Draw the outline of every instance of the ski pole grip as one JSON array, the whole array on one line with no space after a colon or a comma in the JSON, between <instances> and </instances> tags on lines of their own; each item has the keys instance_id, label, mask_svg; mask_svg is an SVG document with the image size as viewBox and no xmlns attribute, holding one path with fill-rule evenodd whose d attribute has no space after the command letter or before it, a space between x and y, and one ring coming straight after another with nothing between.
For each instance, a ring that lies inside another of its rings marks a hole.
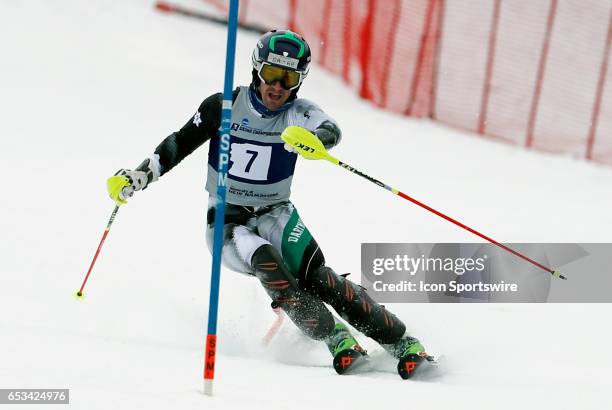
<instances>
[{"instance_id":1,"label":"ski pole grip","mask_svg":"<svg viewBox=\"0 0 612 410\"><path fill-rule=\"evenodd\" d=\"M292 147L303 157L307 159L314 160L324 159L328 160L333 159L327 152L323 144L316 135L303 127L295 126L289 126L281 133L281 138L284 142Z\"/></svg>"}]
</instances>

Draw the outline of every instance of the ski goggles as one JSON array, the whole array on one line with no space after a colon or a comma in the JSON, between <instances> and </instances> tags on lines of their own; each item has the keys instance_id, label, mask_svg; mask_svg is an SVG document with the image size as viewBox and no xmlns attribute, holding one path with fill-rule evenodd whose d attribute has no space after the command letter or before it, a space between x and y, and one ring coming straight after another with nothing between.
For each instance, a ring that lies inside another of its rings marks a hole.
<instances>
[{"instance_id":1,"label":"ski goggles","mask_svg":"<svg viewBox=\"0 0 612 410\"><path fill-rule=\"evenodd\" d=\"M292 90L298 87L302 81L302 73L295 71L286 69L268 64L264 62L258 70L258 77L267 84L272 85L275 81L280 81L282 87L287 90Z\"/></svg>"}]
</instances>

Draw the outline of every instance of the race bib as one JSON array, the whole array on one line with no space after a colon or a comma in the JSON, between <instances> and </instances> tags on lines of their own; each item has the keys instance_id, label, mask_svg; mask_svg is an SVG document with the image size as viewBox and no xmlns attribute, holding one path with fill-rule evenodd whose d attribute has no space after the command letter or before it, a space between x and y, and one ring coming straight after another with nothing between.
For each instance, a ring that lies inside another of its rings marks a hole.
<instances>
[{"instance_id":1,"label":"race bib","mask_svg":"<svg viewBox=\"0 0 612 410\"><path fill-rule=\"evenodd\" d=\"M246 179L258 181L263 181L267 180L269 171L272 153L272 147L257 145L246 143L232 143L230 150L230 160L231 164L228 172L231 175Z\"/></svg>"}]
</instances>

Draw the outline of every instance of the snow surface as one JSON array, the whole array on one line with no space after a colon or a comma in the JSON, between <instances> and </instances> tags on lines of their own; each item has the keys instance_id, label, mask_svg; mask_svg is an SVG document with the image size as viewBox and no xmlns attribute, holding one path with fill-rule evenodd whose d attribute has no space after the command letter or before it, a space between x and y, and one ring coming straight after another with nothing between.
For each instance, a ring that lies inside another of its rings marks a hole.
<instances>
[{"instance_id":1,"label":"snow surface","mask_svg":"<svg viewBox=\"0 0 612 410\"><path fill-rule=\"evenodd\" d=\"M336 409L408 408L413 409L611 408L609 381L612 358L609 304L473 304L451 305L417 304L389 305L432 352L443 352L448 362L442 379L403 382L393 373L393 361L381 359L380 372L342 377L335 375L324 346L306 339L287 321L268 349L259 343L274 318L267 297L255 279L224 270L222 275L218 358L214 398L202 395L203 340L205 335L211 262L203 237L206 196L203 186L207 147L200 149L169 174L121 208L90 281L85 301L73 300L113 207L105 192L105 179L121 167L135 167L164 137L185 123L205 96L222 89L226 35L223 27L157 13L149 0L120 1L32 0L0 2L0 99L3 178L0 227L0 388L71 388L71 408L96 409L233 409L237 408ZM333 151L337 157L503 242L612 242L612 168L534 152L462 134L431 123L380 112L328 73L315 66L301 92L335 116L344 130L344 142ZM471 235L331 164L299 160L292 199L334 268L358 278L361 242L429 242L478 241ZM249 82L250 53L256 37L239 32L235 83ZM366 348L377 350L374 342L360 337Z\"/></svg>"}]
</instances>

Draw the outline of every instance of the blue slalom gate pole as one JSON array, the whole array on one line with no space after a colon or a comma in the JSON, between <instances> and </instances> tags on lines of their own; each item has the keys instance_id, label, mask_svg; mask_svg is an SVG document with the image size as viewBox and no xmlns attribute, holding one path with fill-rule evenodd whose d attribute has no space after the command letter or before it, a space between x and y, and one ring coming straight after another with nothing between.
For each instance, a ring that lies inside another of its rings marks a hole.
<instances>
[{"instance_id":1,"label":"blue slalom gate pole","mask_svg":"<svg viewBox=\"0 0 612 410\"><path fill-rule=\"evenodd\" d=\"M232 109L232 97L237 27L239 0L230 0L227 37L226 62L221 120L218 169L218 177L215 213L215 219L210 291L208 325L205 354L204 373L204 391L206 395L212 396L216 353L216 341L220 276L226 196L226 187L229 159L231 117Z\"/></svg>"}]
</instances>

